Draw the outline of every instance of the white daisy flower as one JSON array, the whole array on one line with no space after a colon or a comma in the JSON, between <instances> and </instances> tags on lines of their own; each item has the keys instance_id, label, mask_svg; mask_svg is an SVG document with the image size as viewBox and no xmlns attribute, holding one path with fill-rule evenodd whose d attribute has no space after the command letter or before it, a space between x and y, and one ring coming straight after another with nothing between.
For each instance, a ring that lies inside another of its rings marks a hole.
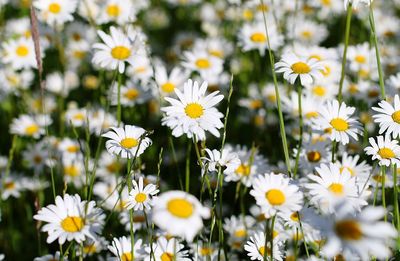
<instances>
[{"instance_id":1,"label":"white daisy flower","mask_svg":"<svg viewBox=\"0 0 400 261\"><path fill-rule=\"evenodd\" d=\"M100 11L100 15L98 19L99 23L104 24L111 22L115 22L119 25L123 25L129 22L135 22L136 18L135 10L131 1L117 0L106 0L104 4Z\"/></svg>"},{"instance_id":2,"label":"white daisy flower","mask_svg":"<svg viewBox=\"0 0 400 261\"><path fill-rule=\"evenodd\" d=\"M228 146L222 150L222 153L219 151L215 149L211 150L207 148L205 150L208 155L208 157L203 157L204 164L208 164L208 171L216 171L218 166L219 167L225 167L227 172L233 171L239 167L240 165L240 160L237 154L233 152L232 152L232 147Z\"/></svg>"},{"instance_id":3,"label":"white daisy flower","mask_svg":"<svg viewBox=\"0 0 400 261\"><path fill-rule=\"evenodd\" d=\"M140 156L152 143L151 138L145 137L146 133L146 130L142 128L132 125L125 125L125 128L120 127L111 127L111 130L101 136L111 139L106 141L106 147L108 152L112 154L119 155L123 158L127 158L130 159L136 156Z\"/></svg>"},{"instance_id":4,"label":"white daisy flower","mask_svg":"<svg viewBox=\"0 0 400 261\"><path fill-rule=\"evenodd\" d=\"M199 82L189 80L185 83L183 93L179 89L175 89L175 92L179 99L175 99L170 97L165 97L165 100L169 102L172 106L163 107L160 109L166 113L161 124L166 125L172 129L172 136L179 137L185 133L191 139L194 135L199 140L206 140L205 131L211 132L214 136L219 137L220 135L218 129L222 128L223 124L220 119L224 116L214 106L218 104L224 97L223 95L218 95L218 90L208 95L205 94L207 90L207 82L203 82L199 88Z\"/></svg>"},{"instance_id":5,"label":"white daisy flower","mask_svg":"<svg viewBox=\"0 0 400 261\"><path fill-rule=\"evenodd\" d=\"M361 134L360 127L360 123L355 119L350 117L355 113L355 108L347 106L343 101L340 106L337 100L329 101L321 108L320 107L319 117L314 120L315 125L314 128L321 130L330 134L330 140L340 142L344 145L349 143L349 136L356 140L358 140L357 134Z\"/></svg>"},{"instance_id":6,"label":"white daisy flower","mask_svg":"<svg viewBox=\"0 0 400 261\"><path fill-rule=\"evenodd\" d=\"M264 214L268 217L272 217L278 212L292 212L300 210L303 203L303 194L299 191L299 187L297 185L291 184L291 180L289 178L285 178L283 174L276 174L273 173L269 174L265 174L254 179L253 184L253 189L249 192L256 200L257 205L261 207Z\"/></svg>"},{"instance_id":7,"label":"white daisy flower","mask_svg":"<svg viewBox=\"0 0 400 261\"><path fill-rule=\"evenodd\" d=\"M10 175L2 179L2 181L0 185L1 197L2 200L7 200L9 197L18 198L20 197L21 193L24 189L22 185L21 178L17 176L13 175Z\"/></svg>"},{"instance_id":8,"label":"white daisy flower","mask_svg":"<svg viewBox=\"0 0 400 261\"><path fill-rule=\"evenodd\" d=\"M313 59L307 59L301 58L296 55L292 53L288 53L283 55L280 61L275 64L275 69L277 73L283 73L283 77L293 85L299 76L301 85L311 84L316 80L320 79L322 77L322 73L325 69L323 65L316 59L312 58Z\"/></svg>"},{"instance_id":9,"label":"white daisy flower","mask_svg":"<svg viewBox=\"0 0 400 261\"><path fill-rule=\"evenodd\" d=\"M153 201L156 197L156 195L159 191L156 186L157 185L151 184L147 184L144 188L143 185L143 177L141 177L140 176L138 184L135 180L132 180L133 187L129 194L129 198L127 203L126 206L127 209L134 209L134 211L146 209L151 209L153 202Z\"/></svg>"},{"instance_id":10,"label":"white daisy flower","mask_svg":"<svg viewBox=\"0 0 400 261\"><path fill-rule=\"evenodd\" d=\"M396 94L394 98L394 107L387 101L383 100L378 103L379 107L372 107L372 111L373 110L378 112L378 114L373 115L374 121L379 124L380 129L379 130L379 134L383 134L386 130L386 135L392 134L392 138L396 138L400 137L400 100L399 95Z\"/></svg>"},{"instance_id":11,"label":"white daisy flower","mask_svg":"<svg viewBox=\"0 0 400 261\"><path fill-rule=\"evenodd\" d=\"M264 254L266 258L266 260L271 260L271 243L269 240L266 245L265 243L265 239L266 237L264 232L258 232L251 236L250 238L246 243L245 247L244 245L244 250L249 253L246 254L250 257L250 260L257 260L261 261L264 260ZM273 260L283 260L283 255L281 247L274 240L272 250Z\"/></svg>"},{"instance_id":12,"label":"white daisy flower","mask_svg":"<svg viewBox=\"0 0 400 261\"><path fill-rule=\"evenodd\" d=\"M120 86L120 105L125 106L132 107L138 104L143 104L149 100L153 97L151 89L147 86L142 83L135 81L129 81L124 85ZM118 105L118 85L116 82L111 88L110 95L111 105Z\"/></svg>"},{"instance_id":13,"label":"white daisy flower","mask_svg":"<svg viewBox=\"0 0 400 261\"><path fill-rule=\"evenodd\" d=\"M10 126L10 133L15 134L21 136L31 137L37 140L40 136L45 134L45 126L47 126L51 124L52 123L51 118L47 115L41 115L31 116L23 114L18 117L19 118L13 119L13 120Z\"/></svg>"},{"instance_id":14,"label":"white daisy flower","mask_svg":"<svg viewBox=\"0 0 400 261\"><path fill-rule=\"evenodd\" d=\"M223 70L223 60L206 52L205 50L197 50L195 49L191 52L188 51L184 52L184 61L182 65L189 70L198 72L202 78L208 78L212 75L216 75L220 74Z\"/></svg>"},{"instance_id":15,"label":"white daisy flower","mask_svg":"<svg viewBox=\"0 0 400 261\"><path fill-rule=\"evenodd\" d=\"M201 205L197 198L192 195L182 191L169 191L163 193L154 201L153 216L153 222L159 227L170 235L182 237L189 242L192 242L197 233L200 231L203 226L202 218L210 218L210 210L207 208Z\"/></svg>"},{"instance_id":16,"label":"white daisy flower","mask_svg":"<svg viewBox=\"0 0 400 261\"><path fill-rule=\"evenodd\" d=\"M340 202L346 201L350 208L354 210L360 210L361 206L367 205L367 203L362 196L356 183L356 178L352 176L347 169L340 170L338 166L332 163L328 165L322 163L320 167L316 167L316 171L319 175L312 174L308 175L308 178L315 182L306 184L305 187L309 190L310 198L310 202L325 213L334 213L334 207Z\"/></svg>"},{"instance_id":17,"label":"white daisy flower","mask_svg":"<svg viewBox=\"0 0 400 261\"><path fill-rule=\"evenodd\" d=\"M329 221L325 229L328 229L326 237L327 241L323 248L321 253L330 259L336 255L341 254L345 260L354 260L359 257L362 260L369 260L373 256L379 260L383 260L391 256L391 252L389 247L393 245L397 232L394 227L390 223L379 221L384 215L385 211L383 207L366 207L361 213L355 214L351 211L349 212L340 210L336 211L336 215L331 215L332 220Z\"/></svg>"},{"instance_id":18,"label":"white daisy flower","mask_svg":"<svg viewBox=\"0 0 400 261\"><path fill-rule=\"evenodd\" d=\"M336 161L335 163L340 169L341 174L345 168L346 169L347 169L351 175L351 176L356 177L356 180L357 184L364 186L366 181L367 181L371 172L372 168L371 166L366 163L366 161L364 161L358 162L361 156L357 155L351 156L346 152L344 152L342 156L342 160L340 161Z\"/></svg>"},{"instance_id":19,"label":"white daisy flower","mask_svg":"<svg viewBox=\"0 0 400 261\"><path fill-rule=\"evenodd\" d=\"M373 160L379 160L379 165L389 166L392 164L396 164L400 166L400 147L397 140L393 140L388 136L376 136L377 143L373 137L369 138L369 142L371 146L369 146L364 149L367 155L371 155Z\"/></svg>"},{"instance_id":20,"label":"white daisy flower","mask_svg":"<svg viewBox=\"0 0 400 261\"><path fill-rule=\"evenodd\" d=\"M75 12L78 2L77 0L35 0L32 5L40 11L39 15L39 19L45 22L51 26L57 26L62 25L66 22L74 20L73 13Z\"/></svg>"},{"instance_id":21,"label":"white daisy flower","mask_svg":"<svg viewBox=\"0 0 400 261\"><path fill-rule=\"evenodd\" d=\"M22 37L16 40L10 40L2 44L2 47L4 55L2 58L2 62L5 64L10 64L13 69L17 70L27 68L25 69L32 68L36 68L37 64L35 56L35 51L34 44L32 38L26 38Z\"/></svg>"},{"instance_id":22,"label":"white daisy flower","mask_svg":"<svg viewBox=\"0 0 400 261\"><path fill-rule=\"evenodd\" d=\"M107 247L110 251L115 257L110 258L110 260L115 261L123 261L140 260L142 257L142 251L141 251L143 248L142 243L142 239L136 239L133 248L133 252L134 256L132 258L132 243L130 237L128 237L122 236L124 237L117 238L113 238L112 245Z\"/></svg>"},{"instance_id":23,"label":"white daisy flower","mask_svg":"<svg viewBox=\"0 0 400 261\"><path fill-rule=\"evenodd\" d=\"M155 75L154 75L156 83L160 90L162 94L167 95L175 94L174 93L175 88L179 88L180 90L182 86L183 86L185 81L187 81L189 74L189 72L178 67L174 67L168 75L166 67L162 64L158 64L155 68Z\"/></svg>"},{"instance_id":24,"label":"white daisy flower","mask_svg":"<svg viewBox=\"0 0 400 261\"><path fill-rule=\"evenodd\" d=\"M95 207L96 203L93 201L88 202L86 201L82 201L79 195L72 196L65 194L63 198L61 196L57 196L55 200L55 205L52 204L39 210L37 214L33 218L40 221L48 222L42 227L42 231L48 232L47 243L51 243L58 238L59 244L64 244L66 240L70 241L74 240L79 243L83 242L87 237L94 239L101 230L104 222L105 216L100 209Z\"/></svg>"},{"instance_id":25,"label":"white daisy flower","mask_svg":"<svg viewBox=\"0 0 400 261\"><path fill-rule=\"evenodd\" d=\"M177 260L188 261L193 260L189 256L189 252L182 243L177 240L176 238L172 238L168 239L164 236L160 236L157 240L152 246L153 247L147 246L144 248L145 254L144 261L150 261L155 260L168 261ZM151 253L153 249L153 254ZM153 256L154 253L154 258Z\"/></svg>"},{"instance_id":26,"label":"white daisy flower","mask_svg":"<svg viewBox=\"0 0 400 261\"><path fill-rule=\"evenodd\" d=\"M129 39L127 35L123 33L120 29L112 26L110 29L110 35L108 35L102 31L98 30L98 34L104 43L96 43L92 46L96 50L92 62L97 65L103 68L114 70L118 69L119 73L124 73L125 69L125 62L133 64L137 55L143 54L138 42L137 41L133 42Z\"/></svg>"}]
</instances>

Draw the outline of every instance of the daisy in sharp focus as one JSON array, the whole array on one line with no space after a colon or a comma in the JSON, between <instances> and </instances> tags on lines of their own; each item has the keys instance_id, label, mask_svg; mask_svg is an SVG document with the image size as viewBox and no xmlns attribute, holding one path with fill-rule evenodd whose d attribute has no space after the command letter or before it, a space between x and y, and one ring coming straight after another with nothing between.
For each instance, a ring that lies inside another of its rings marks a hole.
<instances>
[{"instance_id":1,"label":"daisy in sharp focus","mask_svg":"<svg viewBox=\"0 0 400 261\"><path fill-rule=\"evenodd\" d=\"M393 140L388 136L376 136L376 142L374 137L369 138L369 142L371 146L369 146L364 149L367 155L371 155L373 160L378 160L379 165L388 166L392 164L396 164L400 166L400 147L397 140L393 139Z\"/></svg>"},{"instance_id":2,"label":"daisy in sharp focus","mask_svg":"<svg viewBox=\"0 0 400 261\"><path fill-rule=\"evenodd\" d=\"M74 20L73 13L75 12L78 2L77 0L33 0L33 6L39 10L39 18L46 23L51 26L56 26L63 25L65 22Z\"/></svg>"},{"instance_id":3,"label":"daisy in sharp focus","mask_svg":"<svg viewBox=\"0 0 400 261\"><path fill-rule=\"evenodd\" d=\"M147 184L144 188L143 185L143 177L139 177L139 183L134 180L132 180L133 187L129 194L129 198L127 203L126 206L127 209L132 209L132 207L134 211L146 209L151 209L153 200L156 198L156 195L159 191L156 186L157 185L151 184Z\"/></svg>"},{"instance_id":4,"label":"daisy in sharp focus","mask_svg":"<svg viewBox=\"0 0 400 261\"><path fill-rule=\"evenodd\" d=\"M393 138L398 138L400 135L400 100L399 95L396 94L394 97L394 103L393 107L388 101L383 100L378 103L379 107L372 107L372 111L373 110L379 113L374 115L373 114L374 121L379 124L380 129L379 130L379 134L386 132L386 136L391 134Z\"/></svg>"},{"instance_id":5,"label":"daisy in sharp focus","mask_svg":"<svg viewBox=\"0 0 400 261\"><path fill-rule=\"evenodd\" d=\"M319 113L319 117L314 120L315 125L314 128L321 130L329 134L331 140L334 141L340 142L345 146L349 141L349 136L356 140L358 140L357 134L361 134L360 127L360 123L355 119L350 117L355 113L355 108L347 106L343 101L339 106L339 102L336 100L332 100L334 101L329 101L320 109Z\"/></svg>"},{"instance_id":6,"label":"daisy in sharp focus","mask_svg":"<svg viewBox=\"0 0 400 261\"><path fill-rule=\"evenodd\" d=\"M298 77L302 86L303 85L312 84L314 80L316 80L322 77L322 73L325 69L323 65L316 59L312 58L308 59L301 58L296 55L292 53L288 53L283 55L280 61L275 64L275 69L277 73L283 73L283 77L293 85Z\"/></svg>"},{"instance_id":7,"label":"daisy in sharp focus","mask_svg":"<svg viewBox=\"0 0 400 261\"><path fill-rule=\"evenodd\" d=\"M219 91L216 91L206 96L207 87L207 83L203 82L199 88L199 82L189 80L185 83L183 93L178 89L174 89L178 99L167 97L164 99L172 105L160 109L166 113L166 114L162 120L162 125L166 125L172 129L172 135L176 137L186 134L188 138L196 137L199 140L206 140L205 132L207 131L211 132L214 136L219 137L220 135L218 129L222 128L223 124L221 120L223 116L215 107L224 97L223 95L218 95Z\"/></svg>"},{"instance_id":8,"label":"daisy in sharp focus","mask_svg":"<svg viewBox=\"0 0 400 261\"><path fill-rule=\"evenodd\" d=\"M98 31L98 34L104 43L96 43L92 46L96 50L92 62L98 65L103 68L114 70L118 69L119 73L124 73L125 69L125 62L133 64L136 56L143 55L143 51L140 45L137 41L132 42L124 32L117 28L112 26L110 29L110 35L109 35L102 31Z\"/></svg>"},{"instance_id":9,"label":"daisy in sharp focus","mask_svg":"<svg viewBox=\"0 0 400 261\"><path fill-rule=\"evenodd\" d=\"M298 186L293 184L291 184L291 180L289 178L285 178L283 174L272 174L265 174L254 179L253 184L253 189L249 192L256 200L256 202L261 208L266 217L270 217L274 216L278 212L292 212L300 210L303 203L303 195Z\"/></svg>"},{"instance_id":10,"label":"daisy in sharp focus","mask_svg":"<svg viewBox=\"0 0 400 261\"><path fill-rule=\"evenodd\" d=\"M261 261L264 260L264 255L266 258L266 260L271 260L271 243L269 240L266 245L265 242L266 237L264 232L258 232L251 236L250 238L246 243L244 247L244 249L251 260L257 260ZM272 251L273 259L274 260L279 260L277 261L283 260L283 255L281 246L277 244L275 240L274 239Z\"/></svg>"},{"instance_id":11,"label":"daisy in sharp focus","mask_svg":"<svg viewBox=\"0 0 400 261\"><path fill-rule=\"evenodd\" d=\"M136 156L140 156L152 143L151 138L145 137L146 133L146 130L142 128L132 125L125 125L125 127L111 127L111 130L101 136L105 137L110 139L106 141L106 147L109 153L119 155L123 158L127 158L130 159Z\"/></svg>"},{"instance_id":12,"label":"daisy in sharp focus","mask_svg":"<svg viewBox=\"0 0 400 261\"><path fill-rule=\"evenodd\" d=\"M169 261L176 260L189 261L193 259L189 258L189 253L187 249L185 249L185 245L181 243L178 239L161 236L157 240L152 246L146 246L144 250L145 254L144 255L144 261L150 261L154 260ZM153 255L152 253L153 250ZM154 253L154 258L153 256Z\"/></svg>"},{"instance_id":13,"label":"daisy in sharp focus","mask_svg":"<svg viewBox=\"0 0 400 261\"><path fill-rule=\"evenodd\" d=\"M74 240L79 243L83 242L87 237L94 239L101 230L104 222L105 216L99 208L95 207L96 203L93 201L88 202L82 201L79 195L72 196L67 194L65 194L63 198L61 196L57 196L55 200L55 205L52 204L39 210L37 214L33 218L40 221L48 222L42 227L42 231L48 232L47 243L51 243L57 239L58 239L59 244L64 244L65 241L70 241Z\"/></svg>"},{"instance_id":14,"label":"daisy in sharp focus","mask_svg":"<svg viewBox=\"0 0 400 261\"><path fill-rule=\"evenodd\" d=\"M130 238L128 237L122 236L124 237L117 238L113 238L112 245L107 247L109 249L111 253L113 253L115 257L111 258L110 259L110 260L115 261L126 261L139 260L142 258L141 251L143 247L142 244L142 239L135 239L135 243L133 247L133 252L134 256L132 258L132 243Z\"/></svg>"},{"instance_id":15,"label":"daisy in sharp focus","mask_svg":"<svg viewBox=\"0 0 400 261\"><path fill-rule=\"evenodd\" d=\"M197 198L192 195L182 191L169 191L161 194L154 201L153 214L152 216L154 224L171 235L175 236L179 236L183 238L188 242L192 242L197 233L202 229L203 225L202 218L210 218L210 210L202 205Z\"/></svg>"}]
</instances>

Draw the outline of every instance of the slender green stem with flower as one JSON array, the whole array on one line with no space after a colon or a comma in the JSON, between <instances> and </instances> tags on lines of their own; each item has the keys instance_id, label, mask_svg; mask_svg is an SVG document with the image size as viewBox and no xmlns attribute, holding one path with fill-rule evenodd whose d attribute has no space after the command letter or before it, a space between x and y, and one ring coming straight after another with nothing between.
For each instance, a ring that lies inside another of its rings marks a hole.
<instances>
[{"instance_id":1,"label":"slender green stem with flower","mask_svg":"<svg viewBox=\"0 0 400 261\"><path fill-rule=\"evenodd\" d=\"M298 169L300 152L302 147L303 137L303 122L302 103L302 87L300 83L298 81L297 85L298 95L298 103L299 131L299 141L296 156L295 167L293 171L293 177L297 177L296 176Z\"/></svg>"},{"instance_id":2,"label":"slender green stem with flower","mask_svg":"<svg viewBox=\"0 0 400 261\"><path fill-rule=\"evenodd\" d=\"M350 31L351 26L352 10L352 5L350 1L347 7L346 22L345 36L345 40L343 52L342 62L341 75L339 85L338 99L339 103L342 101L342 92L345 76L346 65L347 57L347 51L349 43Z\"/></svg>"}]
</instances>

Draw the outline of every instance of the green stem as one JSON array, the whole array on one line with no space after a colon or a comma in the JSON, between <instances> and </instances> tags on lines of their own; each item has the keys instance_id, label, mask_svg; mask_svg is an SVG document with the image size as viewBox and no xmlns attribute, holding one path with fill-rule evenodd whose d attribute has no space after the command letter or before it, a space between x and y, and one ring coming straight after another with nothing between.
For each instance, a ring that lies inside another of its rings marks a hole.
<instances>
[{"instance_id":1,"label":"green stem","mask_svg":"<svg viewBox=\"0 0 400 261\"><path fill-rule=\"evenodd\" d=\"M192 143L190 142L188 142L188 147L186 155L186 164L185 177L186 175L185 182L185 191L188 192L189 192L190 184L190 158Z\"/></svg>"},{"instance_id":2,"label":"green stem","mask_svg":"<svg viewBox=\"0 0 400 261\"><path fill-rule=\"evenodd\" d=\"M386 166L381 166L381 172L382 176L381 180L382 190L382 204L385 210L384 220L386 223L387 219L386 206L385 191L385 187L386 171Z\"/></svg>"},{"instance_id":3,"label":"green stem","mask_svg":"<svg viewBox=\"0 0 400 261\"><path fill-rule=\"evenodd\" d=\"M342 65L341 76L339 86L338 98L339 104L342 100L342 93L343 85L345 77L345 73L347 57L347 52L349 41L350 31L351 25L352 9L352 5L350 2L347 7L346 23L345 36L344 51L343 49Z\"/></svg>"},{"instance_id":4,"label":"green stem","mask_svg":"<svg viewBox=\"0 0 400 261\"><path fill-rule=\"evenodd\" d=\"M297 152L295 164L295 168L293 172L293 177L297 177L296 176L298 169L300 152L302 147L303 137L303 122L302 103L302 87L300 83L299 82L297 87L298 91L298 104L299 122L299 135L300 135Z\"/></svg>"},{"instance_id":5,"label":"green stem","mask_svg":"<svg viewBox=\"0 0 400 261\"><path fill-rule=\"evenodd\" d=\"M118 126L120 126L121 122L121 88L122 78L122 74L119 73L118 76L118 83L117 100L117 116Z\"/></svg>"},{"instance_id":6,"label":"green stem","mask_svg":"<svg viewBox=\"0 0 400 261\"><path fill-rule=\"evenodd\" d=\"M179 181L180 189L181 190L183 190L183 186L182 177L179 166L175 150L174 144L170 133L168 136L169 143L171 148L173 159L173 161L176 167Z\"/></svg>"},{"instance_id":7,"label":"green stem","mask_svg":"<svg viewBox=\"0 0 400 261\"><path fill-rule=\"evenodd\" d=\"M394 188L393 186L394 191L393 191L394 209L394 218L396 227L399 234L400 236L400 224L399 205L398 199L397 180L397 166L395 163L393 166L393 180Z\"/></svg>"}]
</instances>

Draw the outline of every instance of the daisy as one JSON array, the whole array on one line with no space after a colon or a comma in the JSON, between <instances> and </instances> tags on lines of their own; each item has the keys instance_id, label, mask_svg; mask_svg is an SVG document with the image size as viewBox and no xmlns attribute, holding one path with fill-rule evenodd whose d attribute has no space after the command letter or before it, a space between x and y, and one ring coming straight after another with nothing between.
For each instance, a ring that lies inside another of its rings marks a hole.
<instances>
[{"instance_id":1,"label":"daisy","mask_svg":"<svg viewBox=\"0 0 400 261\"><path fill-rule=\"evenodd\" d=\"M113 238L112 245L107 247L110 251L115 257L114 257L109 260L116 261L128 261L140 259L142 258L141 251L143 247L142 244L142 240L140 239L136 239L133 248L133 254L134 256L132 258L132 246L131 239L128 237L122 236L124 237L117 238Z\"/></svg>"},{"instance_id":2,"label":"daisy","mask_svg":"<svg viewBox=\"0 0 400 261\"><path fill-rule=\"evenodd\" d=\"M59 244L64 244L65 240L70 241L74 240L79 243L83 242L86 238L90 238L94 239L101 230L104 222L105 216L99 208L95 207L96 203L93 201L88 202L82 201L79 195L72 196L65 194L63 198L61 196L57 196L55 200L55 205L52 204L39 210L37 214L33 218L40 221L48 222L43 227L41 231L48 232L47 243L51 243L58 238Z\"/></svg>"},{"instance_id":3,"label":"daisy","mask_svg":"<svg viewBox=\"0 0 400 261\"><path fill-rule=\"evenodd\" d=\"M327 37L328 33L328 31L325 25L319 24L310 20L307 20L303 19L305 20L296 21L295 38L295 42L300 42L307 45L316 45L322 42Z\"/></svg>"},{"instance_id":4,"label":"daisy","mask_svg":"<svg viewBox=\"0 0 400 261\"><path fill-rule=\"evenodd\" d=\"M151 184L147 184L144 188L143 185L143 177L141 177L140 176L138 184L135 180L132 180L133 187L129 194L130 195L126 206L127 209L134 209L134 211L146 209L151 209L152 204L153 201L156 197L156 195L159 191L156 186L157 185Z\"/></svg>"},{"instance_id":5,"label":"daisy","mask_svg":"<svg viewBox=\"0 0 400 261\"><path fill-rule=\"evenodd\" d=\"M153 222L159 227L171 235L182 237L189 242L192 242L197 233L200 231L203 226L202 218L209 218L210 214L210 210L207 208L201 205L197 198L192 195L182 191L169 191L163 193L154 201L153 216Z\"/></svg>"},{"instance_id":6,"label":"daisy","mask_svg":"<svg viewBox=\"0 0 400 261\"><path fill-rule=\"evenodd\" d=\"M371 146L369 146L364 149L367 155L372 155L372 160L379 159L379 165L388 166L392 164L396 164L400 166L400 147L397 140L393 140L388 136L376 136L377 143L373 137L369 138L369 142Z\"/></svg>"},{"instance_id":7,"label":"daisy","mask_svg":"<svg viewBox=\"0 0 400 261\"><path fill-rule=\"evenodd\" d=\"M85 108L78 108L70 106L72 107L68 108L65 114L65 120L67 124L72 126L75 127L81 127L86 125L89 120L88 115L87 109Z\"/></svg>"},{"instance_id":8,"label":"daisy","mask_svg":"<svg viewBox=\"0 0 400 261\"><path fill-rule=\"evenodd\" d=\"M398 235L395 229L390 223L379 221L384 215L385 211L383 207L366 207L361 213L357 213L339 210L336 215L331 215L328 223L325 228L329 230L326 233L327 242L322 250L322 254L329 258L341 253L345 260L352 260L360 258L362 260L369 260L373 256L379 260L383 260L389 258L391 254L389 247L394 244L394 238Z\"/></svg>"},{"instance_id":9,"label":"daisy","mask_svg":"<svg viewBox=\"0 0 400 261\"><path fill-rule=\"evenodd\" d=\"M57 26L62 25L66 22L74 20L73 13L75 12L78 2L77 0L35 0L32 5L40 11L39 16L41 20L46 22L49 26Z\"/></svg>"},{"instance_id":10,"label":"daisy","mask_svg":"<svg viewBox=\"0 0 400 261\"><path fill-rule=\"evenodd\" d=\"M175 93L174 91L176 87L177 88L181 89L181 88L184 84L184 82L188 80L189 72L178 67L174 67L168 75L166 67L162 64L160 64L155 67L155 75L154 75L156 83L159 89L163 95L171 95Z\"/></svg>"},{"instance_id":11,"label":"daisy","mask_svg":"<svg viewBox=\"0 0 400 261\"><path fill-rule=\"evenodd\" d=\"M318 79L322 77L322 71L324 71L324 67L318 60L314 59L308 59L301 58L296 55L292 53L287 53L282 56L281 60L275 64L275 69L277 73L283 73L283 77L287 80L293 85L299 76L301 85L305 85L313 83L313 81Z\"/></svg>"},{"instance_id":12,"label":"daisy","mask_svg":"<svg viewBox=\"0 0 400 261\"><path fill-rule=\"evenodd\" d=\"M335 164L340 168L340 172L343 172L344 169L347 169L351 175L351 176L356 177L356 180L357 184L364 186L366 181L367 181L371 172L372 168L371 166L366 163L366 161L363 161L359 162L360 156L358 155L351 156L346 152L344 152L341 161L336 161Z\"/></svg>"},{"instance_id":13,"label":"daisy","mask_svg":"<svg viewBox=\"0 0 400 261\"><path fill-rule=\"evenodd\" d=\"M125 125L125 128L119 127L111 127L111 130L101 136L105 137L110 139L106 141L106 148L109 153L121 156L122 158L126 158L130 159L141 155L152 143L151 139L147 137L146 130L142 128L132 125Z\"/></svg>"},{"instance_id":14,"label":"daisy","mask_svg":"<svg viewBox=\"0 0 400 261\"><path fill-rule=\"evenodd\" d=\"M104 43L96 43L92 46L96 49L92 62L97 65L103 68L114 70L118 69L119 73L124 73L125 69L125 62L133 64L136 58L141 52L139 43L137 41L133 42L119 29L112 26L110 30L111 35L108 35L104 32L99 30L98 34Z\"/></svg>"},{"instance_id":15,"label":"daisy","mask_svg":"<svg viewBox=\"0 0 400 261\"><path fill-rule=\"evenodd\" d=\"M198 72L202 78L207 78L211 75L216 75L220 74L223 70L223 60L215 56L211 55L204 50L197 50L195 49L191 52L188 51L184 52L184 60L182 66L192 71Z\"/></svg>"},{"instance_id":16,"label":"daisy","mask_svg":"<svg viewBox=\"0 0 400 261\"><path fill-rule=\"evenodd\" d=\"M394 106L387 102L388 101L383 100L378 103L379 107L372 107L372 111L373 110L379 113L372 116L377 124L378 122L380 127L379 134L383 134L386 130L386 135L392 134L392 138L398 138L400 135L400 97L396 94L394 98Z\"/></svg>"},{"instance_id":17,"label":"daisy","mask_svg":"<svg viewBox=\"0 0 400 261\"><path fill-rule=\"evenodd\" d=\"M207 90L207 82L203 82L199 88L199 82L189 80L185 83L183 93L179 89L175 89L175 92L179 99L175 99L170 97L165 97L165 100L171 104L171 106L163 107L160 109L166 113L161 124L166 125L172 129L172 135L176 137L186 134L188 138L196 137L199 140L206 140L205 131L211 132L214 136L219 137L220 135L218 129L222 128L223 124L220 119L224 116L214 106L218 104L224 97L223 95L218 95L218 90L208 95L205 94Z\"/></svg>"},{"instance_id":18,"label":"daisy","mask_svg":"<svg viewBox=\"0 0 400 261\"><path fill-rule=\"evenodd\" d=\"M22 185L21 178L17 176L12 175L8 175L8 176L2 179L0 184L1 198L3 200L7 200L9 197L18 198L20 197L21 193L24 189Z\"/></svg>"},{"instance_id":19,"label":"daisy","mask_svg":"<svg viewBox=\"0 0 400 261\"><path fill-rule=\"evenodd\" d=\"M227 168L225 170L228 172L233 171L239 167L240 165L240 159L239 159L237 154L231 151L231 148L232 147L228 146L222 150L222 153L216 149L212 150L206 148L205 151L208 155L208 157L203 157L204 164L208 164L208 171L217 171L217 167Z\"/></svg>"},{"instance_id":20,"label":"daisy","mask_svg":"<svg viewBox=\"0 0 400 261\"><path fill-rule=\"evenodd\" d=\"M361 134L360 127L360 123L355 119L350 117L355 113L355 108L347 106L343 101L339 106L339 102L337 100L329 101L321 108L320 107L319 117L314 120L315 125L314 128L318 129L330 134L330 140L340 142L344 145L349 143L349 135L356 140L358 140L357 134Z\"/></svg>"},{"instance_id":21,"label":"daisy","mask_svg":"<svg viewBox=\"0 0 400 261\"><path fill-rule=\"evenodd\" d=\"M4 55L2 58L3 64L10 64L13 69L17 70L27 68L25 69L32 68L36 68L37 66L34 44L32 38L24 38L22 37L16 40L10 40L2 44L3 51Z\"/></svg>"},{"instance_id":22,"label":"daisy","mask_svg":"<svg viewBox=\"0 0 400 261\"><path fill-rule=\"evenodd\" d=\"M299 186L292 184L290 178L285 178L283 174L272 174L265 174L254 179L253 184L253 189L249 192L256 200L257 205L261 207L264 214L268 217L272 217L278 212L285 212L289 211L292 212L300 210L303 203L303 194L299 190Z\"/></svg>"},{"instance_id":23,"label":"daisy","mask_svg":"<svg viewBox=\"0 0 400 261\"><path fill-rule=\"evenodd\" d=\"M45 134L45 126L47 126L51 124L51 118L47 115L41 115L31 116L23 114L18 117L19 118L13 119L13 120L10 126L10 133L15 134L21 136L31 137L35 139L39 139L41 135Z\"/></svg>"},{"instance_id":24,"label":"daisy","mask_svg":"<svg viewBox=\"0 0 400 261\"><path fill-rule=\"evenodd\" d=\"M99 19L98 19L100 23L105 24L111 22L115 22L120 25L123 25L129 22L129 21L134 22L135 18L135 11L134 9L131 1L117 0L106 0L104 5L101 9Z\"/></svg>"},{"instance_id":25,"label":"daisy","mask_svg":"<svg viewBox=\"0 0 400 261\"><path fill-rule=\"evenodd\" d=\"M181 242L174 238L167 238L163 236L158 238L156 243L153 243L152 247L148 246L144 249L145 253L144 261L159 260L164 261L177 260L188 261L193 260L189 256L189 252ZM154 258L153 256L154 253Z\"/></svg>"},{"instance_id":26,"label":"daisy","mask_svg":"<svg viewBox=\"0 0 400 261\"><path fill-rule=\"evenodd\" d=\"M271 260L271 243L269 240L266 245L265 243L265 239L266 237L264 232L257 232L247 241L245 247L244 245L244 249L247 253L247 254L250 258L250 260L258 260L260 261L265 260L264 257L265 256L267 260ZM283 255L281 247L274 240L272 250L273 260L283 260Z\"/></svg>"},{"instance_id":27,"label":"daisy","mask_svg":"<svg viewBox=\"0 0 400 261\"><path fill-rule=\"evenodd\" d=\"M149 87L139 82L135 81L129 81L124 85L120 86L120 104L124 106L132 107L138 104L142 104L150 100L153 96L151 91ZM118 105L118 85L116 82L111 89L110 95L111 105Z\"/></svg>"},{"instance_id":28,"label":"daisy","mask_svg":"<svg viewBox=\"0 0 400 261\"><path fill-rule=\"evenodd\" d=\"M305 184L305 187L309 190L310 198L310 202L320 209L325 213L334 213L334 207L340 202L346 201L346 203L352 210L360 210L361 206L368 204L362 197L357 186L355 177L351 176L350 172L346 169L341 170L337 165L330 163L329 165L325 164L321 164L320 167L316 167L316 171L319 175L311 174L307 177L314 182Z\"/></svg>"}]
</instances>

